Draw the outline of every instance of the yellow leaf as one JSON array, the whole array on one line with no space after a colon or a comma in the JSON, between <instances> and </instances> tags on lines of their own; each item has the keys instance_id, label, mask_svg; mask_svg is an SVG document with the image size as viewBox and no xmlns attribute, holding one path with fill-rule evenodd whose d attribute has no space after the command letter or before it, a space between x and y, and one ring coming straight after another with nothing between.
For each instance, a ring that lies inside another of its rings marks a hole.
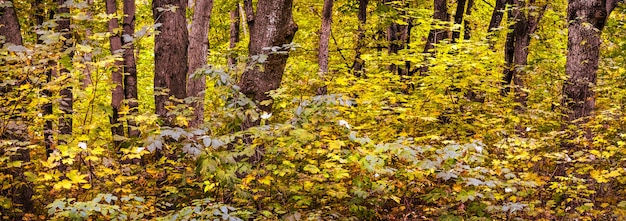
<instances>
[{"instance_id":1,"label":"yellow leaf","mask_svg":"<svg viewBox=\"0 0 626 221\"><path fill-rule=\"evenodd\" d=\"M70 189L72 185L72 182L69 180L63 180L58 182L52 187L57 190L58 190L62 188L65 189Z\"/></svg>"},{"instance_id":2,"label":"yellow leaf","mask_svg":"<svg viewBox=\"0 0 626 221\"><path fill-rule=\"evenodd\" d=\"M340 148L346 144L342 141L338 140L335 140L333 141L328 144L329 148L329 149L333 150L338 149L342 149Z\"/></svg>"},{"instance_id":3,"label":"yellow leaf","mask_svg":"<svg viewBox=\"0 0 626 221\"><path fill-rule=\"evenodd\" d=\"M306 191L310 191L311 189L314 185L313 183L309 181L305 181L304 184L304 190Z\"/></svg>"},{"instance_id":4,"label":"yellow leaf","mask_svg":"<svg viewBox=\"0 0 626 221\"><path fill-rule=\"evenodd\" d=\"M591 170L590 173L591 177L597 181L599 183L604 183L608 182L608 181L604 175L603 177L603 170L602 172L598 170Z\"/></svg>"},{"instance_id":5,"label":"yellow leaf","mask_svg":"<svg viewBox=\"0 0 626 221\"><path fill-rule=\"evenodd\" d=\"M204 181L204 186L205 184L204 191L205 193L210 191L214 189L216 185L215 183L211 183L210 181Z\"/></svg>"},{"instance_id":6,"label":"yellow leaf","mask_svg":"<svg viewBox=\"0 0 626 221\"><path fill-rule=\"evenodd\" d=\"M84 178L87 176L82 174L77 170L71 170L67 175L67 176L72 182L73 183L85 183L87 182Z\"/></svg>"},{"instance_id":7,"label":"yellow leaf","mask_svg":"<svg viewBox=\"0 0 626 221\"><path fill-rule=\"evenodd\" d=\"M270 186L273 180L274 180L273 177L269 176L266 176L260 179L259 180L260 183L265 185Z\"/></svg>"},{"instance_id":8,"label":"yellow leaf","mask_svg":"<svg viewBox=\"0 0 626 221\"><path fill-rule=\"evenodd\" d=\"M454 184L456 185L453 185L452 189L456 192L460 192L462 189L462 185L458 184Z\"/></svg>"}]
</instances>

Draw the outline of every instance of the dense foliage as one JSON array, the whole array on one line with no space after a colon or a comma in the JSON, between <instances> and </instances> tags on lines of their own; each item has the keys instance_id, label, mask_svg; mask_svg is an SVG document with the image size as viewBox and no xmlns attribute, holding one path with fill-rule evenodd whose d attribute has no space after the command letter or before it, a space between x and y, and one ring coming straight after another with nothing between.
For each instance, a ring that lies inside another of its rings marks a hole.
<instances>
[{"instance_id":1,"label":"dense foliage","mask_svg":"<svg viewBox=\"0 0 626 221\"><path fill-rule=\"evenodd\" d=\"M12 2L19 16L24 45L5 44L0 50L0 133L0 219L49 220L433 220L621 220L626 218L626 95L624 62L626 47L626 8L620 5L606 23L602 43L594 116L580 128L566 123L561 104L567 49L566 1L539 2L547 6L528 48L528 65L522 66L527 100L525 106L517 102L515 93L503 93L504 49L509 22L504 21L498 31L486 32L494 5L493 1L477 1L467 19L472 31L471 39L455 42L443 41L431 55L423 50L431 26L453 30L466 29L457 25L432 23L432 1L405 1L408 7L395 7L371 0L364 29L366 46L361 56L366 66L362 75L351 72L358 33L358 0L335 0L330 48L330 71L322 77L318 72L317 53L322 1L294 1L293 16L299 27L293 44L279 47L276 52L290 55L280 89L272 91L273 113L259 111L255 102L241 93L237 81L247 66L247 38L229 48L229 11L240 3L232 0L215 0L209 35L209 64L191 77L208 79L205 94L205 124L194 128L188 126L193 98L167 103L174 125L165 126L154 110L154 37L159 24L153 23L149 1L137 1L137 33L132 37L137 58L139 107L134 115L125 103L120 114L136 123L140 138L111 135L111 73L122 54L109 52L108 16L101 1L67 1L72 13L59 15L39 27L30 15L39 12L31 0ZM56 137L54 151L46 154L44 124L69 116L58 110L61 89L71 87L73 94L73 134ZM411 19L413 41L397 54L383 50L389 44L380 33L393 22L401 23ZM414 66L429 65L428 72L402 76L389 70L390 64L403 65L408 61ZM53 28L59 16L71 17L72 27L70 40ZM23 187L30 187L32 208L14 203L23 193ZM46 80L46 72L67 68L71 74ZM55 112L49 115L42 113L42 107L52 102ZM240 62L229 68L227 57L237 55ZM241 130L245 121L258 121L260 125ZM315 93L322 85L328 89L326 94ZM264 63L266 56L256 56L257 62ZM71 42L71 49L62 48L65 41ZM28 149L31 158L19 157ZM588 131L594 135L591 141L584 136Z\"/></svg>"}]
</instances>

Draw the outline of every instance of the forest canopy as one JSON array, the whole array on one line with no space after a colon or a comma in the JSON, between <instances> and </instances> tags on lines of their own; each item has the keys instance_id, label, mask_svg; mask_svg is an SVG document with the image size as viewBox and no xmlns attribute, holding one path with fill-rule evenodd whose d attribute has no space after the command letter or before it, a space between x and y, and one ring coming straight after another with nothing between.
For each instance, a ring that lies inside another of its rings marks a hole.
<instances>
[{"instance_id":1,"label":"forest canopy","mask_svg":"<svg viewBox=\"0 0 626 221\"><path fill-rule=\"evenodd\" d=\"M626 218L626 60L626 5L617 0L277 0L55 0L0 0L0 220L547 220L622 220Z\"/></svg>"}]
</instances>

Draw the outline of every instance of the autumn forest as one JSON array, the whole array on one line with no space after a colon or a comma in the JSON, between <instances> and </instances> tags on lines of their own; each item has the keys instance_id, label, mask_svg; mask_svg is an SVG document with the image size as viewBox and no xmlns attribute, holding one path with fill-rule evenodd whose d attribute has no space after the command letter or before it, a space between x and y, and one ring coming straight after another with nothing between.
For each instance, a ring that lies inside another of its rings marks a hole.
<instances>
[{"instance_id":1,"label":"autumn forest","mask_svg":"<svg viewBox=\"0 0 626 221\"><path fill-rule=\"evenodd\" d=\"M626 5L619 0L159 0L0 0L0 220L517 220L626 220Z\"/></svg>"}]
</instances>

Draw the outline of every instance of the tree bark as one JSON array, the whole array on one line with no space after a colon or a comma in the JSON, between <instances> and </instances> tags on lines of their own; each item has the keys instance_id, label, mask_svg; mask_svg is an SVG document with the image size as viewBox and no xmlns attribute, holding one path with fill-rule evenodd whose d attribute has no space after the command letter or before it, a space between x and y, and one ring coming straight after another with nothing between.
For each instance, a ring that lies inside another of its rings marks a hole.
<instances>
[{"instance_id":1,"label":"tree bark","mask_svg":"<svg viewBox=\"0 0 626 221\"><path fill-rule=\"evenodd\" d=\"M433 49L435 49L435 44L439 43L448 37L448 30L439 28L435 28L435 25L440 22L449 22L449 15L447 11L447 0L434 0L434 9L433 17L435 20L433 26L429 33L427 42L424 49L424 54L430 54L430 56L434 56ZM422 75L428 71L428 66L424 64L420 70Z\"/></svg>"},{"instance_id":2,"label":"tree bark","mask_svg":"<svg viewBox=\"0 0 626 221\"><path fill-rule=\"evenodd\" d=\"M325 76L328 71L329 67L329 41L331 32L332 24L332 18L333 0L324 0L322 14L322 24L320 30L320 36L318 52L318 59L319 73L322 81L325 81ZM316 89L316 95L323 95L327 94L327 88L325 84Z\"/></svg>"},{"instance_id":3,"label":"tree bark","mask_svg":"<svg viewBox=\"0 0 626 221\"><path fill-rule=\"evenodd\" d=\"M34 206L32 198L33 192L32 188L25 176L23 168L15 168L5 172L10 173L14 181L10 190L4 190L0 192L10 197L14 205L19 205L21 212L11 216L15 220L22 220L24 213L34 213ZM17 117L14 122L6 123L2 121L3 125L12 125L8 131L6 127L1 128L0 139L5 140L14 140L19 142L7 142L11 145L18 145L15 155L9 153L10 161L15 161L30 162L30 151L26 146L18 144L26 141L31 140L28 134L28 129L22 117ZM0 35L4 36L5 40L4 44L23 45L19 22L14 6L0 7ZM8 156L5 152L5 147L0 147L0 156ZM10 88L6 88L7 91L19 88L19 83ZM3 86L0 91L0 96L3 96L5 89ZM5 194L5 191L10 191L10 194ZM7 2L12 4L12 0ZM5 47L1 43L0 47ZM10 147L9 150L15 147ZM21 115L19 113L13 113ZM11 121L11 119L6 120Z\"/></svg>"},{"instance_id":4,"label":"tree bark","mask_svg":"<svg viewBox=\"0 0 626 221\"><path fill-rule=\"evenodd\" d=\"M0 7L0 31L1 35L5 37L5 43L10 43L16 45L22 45L22 37L20 31L20 26L14 7L10 6L11 7ZM8 2L12 4L12 1L6 1Z\"/></svg>"},{"instance_id":5,"label":"tree bark","mask_svg":"<svg viewBox=\"0 0 626 221\"><path fill-rule=\"evenodd\" d=\"M405 19L406 25L402 25L396 22L392 22L387 29L387 40L389 44L387 49L389 54L397 54L401 50L407 47L409 42L409 32L411 20ZM395 64L391 64L388 68L389 71L393 73L394 72L400 75L408 75L408 69L404 69L401 67L399 67ZM395 7L392 5L393 1L391 0L385 0L384 3L386 4L390 4L390 7ZM404 11L400 11L399 14L404 16L405 12ZM410 68L410 63L407 62L406 66ZM405 7L409 7L406 4Z\"/></svg>"},{"instance_id":6,"label":"tree bark","mask_svg":"<svg viewBox=\"0 0 626 221\"><path fill-rule=\"evenodd\" d=\"M178 100L186 98L186 89L188 65L187 55L188 45L188 37L187 24L185 15L186 7L186 2L179 0L154 0L152 4L154 20L162 25L158 29L159 33L155 38L155 74L154 81L156 114L165 121L165 125L173 125L173 117L168 116L167 104L170 97L174 98L174 104L178 103ZM176 9L171 9L172 5Z\"/></svg>"},{"instance_id":7,"label":"tree bark","mask_svg":"<svg viewBox=\"0 0 626 221\"><path fill-rule=\"evenodd\" d=\"M596 83L599 57L599 50L602 42L601 33L610 14L616 6L617 1L597 0L568 0L568 21L569 25L568 46L568 52L566 64L566 73L569 77L564 84L563 89L564 96L562 102L565 109L566 119L569 124L573 124L584 131L586 139L591 143L593 136L588 128L586 131L583 126L589 119L592 115L595 108L595 93L592 89Z\"/></svg>"},{"instance_id":8,"label":"tree bark","mask_svg":"<svg viewBox=\"0 0 626 221\"><path fill-rule=\"evenodd\" d=\"M246 22L248 26L248 30L252 31L254 23L255 15L254 8L253 10L252 0L245 0L243 1L245 14L246 18Z\"/></svg>"},{"instance_id":9,"label":"tree bark","mask_svg":"<svg viewBox=\"0 0 626 221\"><path fill-rule=\"evenodd\" d=\"M466 3L467 5L467 0L458 0L456 10L454 16L454 24L459 27L459 29L452 32L452 36L451 40L454 44L461 35L460 34L461 32L460 27L462 26L465 13Z\"/></svg>"},{"instance_id":10,"label":"tree bark","mask_svg":"<svg viewBox=\"0 0 626 221\"><path fill-rule=\"evenodd\" d=\"M44 138L43 142L46 150L46 157L50 157L53 151L54 138L53 135L53 125L52 120L48 119L44 122L43 132ZM44 4L43 0L36 0L33 4L35 12L33 16L34 21L37 26L41 26L44 22L44 17L45 13L44 8ZM42 116L45 117L52 115L53 111L51 102L46 102L41 106L42 112ZM47 67L45 71L46 79L46 83L51 82L52 76L51 69ZM52 94L50 90L44 88L41 93L42 97L51 98ZM37 44L44 44L40 34L37 34ZM48 65L49 67L53 67L54 65ZM50 64L51 61L47 62Z\"/></svg>"},{"instance_id":11,"label":"tree bark","mask_svg":"<svg viewBox=\"0 0 626 221\"><path fill-rule=\"evenodd\" d=\"M240 28L240 24L239 7L238 5L231 11L230 12L230 32L229 45L229 49L232 50L236 47L236 45L240 40L240 34L239 36ZM228 57L228 66L231 68L235 67L237 63L237 54L236 54L231 51L231 52Z\"/></svg>"},{"instance_id":12,"label":"tree bark","mask_svg":"<svg viewBox=\"0 0 626 221\"><path fill-rule=\"evenodd\" d=\"M471 37L471 25L469 21L465 20L464 21L464 40L469 40ZM473 5L474 7L474 0L468 0L465 14L467 17L471 16Z\"/></svg>"},{"instance_id":13,"label":"tree bark","mask_svg":"<svg viewBox=\"0 0 626 221\"><path fill-rule=\"evenodd\" d=\"M329 41L331 30L332 20L332 16L333 0L324 0L322 14L322 24L320 30L320 35L318 55L318 60L319 72L323 75L328 72L329 60Z\"/></svg>"},{"instance_id":14,"label":"tree bark","mask_svg":"<svg viewBox=\"0 0 626 221\"><path fill-rule=\"evenodd\" d=\"M196 71L206 65L209 45L208 38L208 34L210 27L211 12L213 5L213 0L196 0L194 10L189 38L188 58L189 64L187 92L187 96L195 96L195 100L192 105L194 109L194 114L189 123L191 127L196 127L200 125L204 122L204 92L206 88L206 77L202 75L198 77L192 77Z\"/></svg>"},{"instance_id":15,"label":"tree bark","mask_svg":"<svg viewBox=\"0 0 626 221\"><path fill-rule=\"evenodd\" d=\"M129 109L129 113L132 117L127 120L128 128L128 136L135 138L140 136L140 132L132 116L136 116L138 112L138 99L137 74L136 61L134 51L134 42L135 22L136 6L134 0L124 0L123 10L124 18L122 19L123 31L124 53L123 51L124 65L124 95Z\"/></svg>"},{"instance_id":16,"label":"tree bark","mask_svg":"<svg viewBox=\"0 0 626 221\"><path fill-rule=\"evenodd\" d=\"M367 20L367 12L368 0L359 0L358 17L359 23L357 40L355 52L355 59L353 65L353 70L356 76L362 76L365 63L361 58L362 50L365 45L364 38L365 40L365 30L364 30Z\"/></svg>"},{"instance_id":17,"label":"tree bark","mask_svg":"<svg viewBox=\"0 0 626 221\"><path fill-rule=\"evenodd\" d=\"M259 104L259 109L269 113L272 109L272 104L260 104L263 101L272 99L267 94L267 92L277 89L280 85L288 56L288 52L280 53L272 53L269 47L282 47L278 50L286 50L281 46L291 43L298 28L292 17L292 0L260 0L257 4L257 11L252 20L250 19L251 15L248 13L248 23L251 27L251 31L249 47L249 54L250 58L248 64L249 69L244 72L238 84L242 93L251 98ZM268 56L264 63L258 63L258 56ZM259 123L257 120L242 127L246 129Z\"/></svg>"},{"instance_id":18,"label":"tree bark","mask_svg":"<svg viewBox=\"0 0 626 221\"><path fill-rule=\"evenodd\" d=\"M525 74L524 68L527 64L528 53L528 48L530 44L531 36L535 31L538 24L547 6L545 6L537 10L538 6L532 0L527 3L519 0L511 0L510 3L515 6L509 11L509 19L516 23L510 26L511 31L507 35L507 40L505 44L505 56L506 66L503 79L505 86L502 93L505 94L509 91L508 86L512 81L514 82L516 94L516 101L520 103L522 109L525 106L527 94L524 91L523 77Z\"/></svg>"},{"instance_id":19,"label":"tree bark","mask_svg":"<svg viewBox=\"0 0 626 221\"><path fill-rule=\"evenodd\" d=\"M119 146L120 143L116 136L124 136L124 128L123 123L120 119L120 110L122 106L122 101L124 100L123 81L122 68L124 65L124 60L116 60L114 64L116 66L112 69L111 77L114 87L111 93L111 98L112 115L110 118L111 130L115 145ZM120 34L118 33L119 25L118 20L116 16L117 12L117 7L116 0L105 0L106 8L106 12L109 16L113 16L108 22L108 31L110 35L109 39L111 54L114 55L121 52L122 48L122 40Z\"/></svg>"},{"instance_id":20,"label":"tree bark","mask_svg":"<svg viewBox=\"0 0 626 221\"><path fill-rule=\"evenodd\" d=\"M59 107L63 115L59 120L59 131L60 133L58 141L59 144L67 144L66 138L71 136L73 124L72 118L73 112L73 98L72 87L68 86L61 89L60 93L61 97L61 101ZM70 19L69 15L70 11L68 6L64 4L66 0L58 0L57 3L59 7L58 12L59 17L57 21L57 31L63 33L62 35L65 39L62 43L62 51L64 52L71 47L71 40L72 36L71 34ZM58 77L65 76L69 79L71 78L69 70L62 66L58 72ZM67 56L72 57L74 53L70 52Z\"/></svg>"},{"instance_id":21,"label":"tree bark","mask_svg":"<svg viewBox=\"0 0 626 221\"><path fill-rule=\"evenodd\" d=\"M504 15L504 11L508 0L496 0L496 4L492 13L492 14L488 28L488 32L492 32L497 29L500 25Z\"/></svg>"}]
</instances>

